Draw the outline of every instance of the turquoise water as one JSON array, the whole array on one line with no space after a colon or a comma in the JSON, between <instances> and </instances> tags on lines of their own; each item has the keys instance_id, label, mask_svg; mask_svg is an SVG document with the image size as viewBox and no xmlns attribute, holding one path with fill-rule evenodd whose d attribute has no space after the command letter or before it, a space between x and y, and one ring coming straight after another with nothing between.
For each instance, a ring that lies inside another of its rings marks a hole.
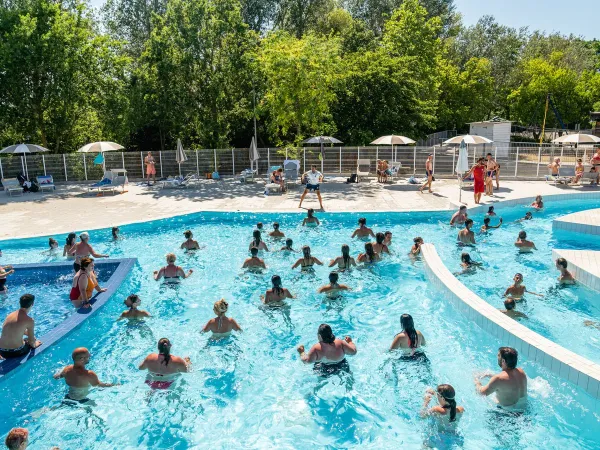
<instances>
[{"instance_id":1,"label":"turquoise water","mask_svg":"<svg viewBox=\"0 0 600 450\"><path fill-rule=\"evenodd\" d=\"M426 280L421 262L406 256L414 235L435 243L447 264L455 258L454 230L448 226L448 213L366 214L375 231L390 229L394 233L393 254L375 267L342 274L340 280L354 289L339 300L330 300L315 293L318 286L326 283L328 268L318 267L313 275L290 270L298 254L264 253L268 268L262 275L241 272L255 222L280 221L282 231L294 239L294 248L309 243L315 256L326 262L339 255L341 243L349 243L355 257L365 243L349 239L359 214L321 214L322 226L316 229L300 228L301 214L208 213L121 227L124 239L114 243L107 229L91 232L94 248L115 257L138 257L139 265L101 312L52 348L0 383L2 397L8 408L0 408L0 433L24 424L30 429L33 449L45 449L49 447L97 449L132 448L295 448L418 448L425 444L442 448L496 449L501 448L599 448L600 436L596 431L600 417L594 401L584 392L530 361L520 361L530 378L530 401L527 413L516 416L499 412L490 400L474 394L473 373L496 368L496 350L502 344L458 313ZM295 346L315 344L318 324L328 322L338 336L351 335L360 352L348 360L353 374L321 379L299 361ZM68 363L74 346L87 346L93 355L89 366L103 381L120 382L119 386L90 393L97 406L87 408L60 407L65 385L50 378L53 372ZM170 391L150 393L137 366L163 336L173 342L172 354L191 357L194 371L179 378ZM425 388L448 382L456 388L458 404L466 409L456 435L438 435L418 416ZM400 331L399 316L407 312L413 316L417 327L427 337L429 364L406 363L387 350L395 334ZM222 296L230 302L229 313L245 331L228 339L215 342L199 332L212 315L212 304ZM47 243L45 238L2 242L3 263L33 262ZM164 266L164 255L172 250L178 255L178 264L196 272L175 289L152 281L152 272ZM269 309L262 306L259 297L270 285L270 278L275 272L282 276L283 284L299 297L284 308ZM117 322L125 295L136 291L153 317L140 324ZM188 227L206 248L192 255L177 250ZM562 210L583 209L585 203L562 203ZM512 274L497 269L509 282ZM274 249L283 244L267 240ZM527 282L529 289L536 290L535 283ZM553 234L564 248L564 240ZM535 277L525 273L526 282Z\"/></svg>"}]
</instances>

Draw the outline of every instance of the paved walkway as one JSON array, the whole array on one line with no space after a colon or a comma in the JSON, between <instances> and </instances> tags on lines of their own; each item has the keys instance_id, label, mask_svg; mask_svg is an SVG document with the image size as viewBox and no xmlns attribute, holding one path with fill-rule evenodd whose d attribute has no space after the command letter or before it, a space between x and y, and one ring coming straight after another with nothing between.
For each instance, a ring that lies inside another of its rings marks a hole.
<instances>
[{"instance_id":1,"label":"paved walkway","mask_svg":"<svg viewBox=\"0 0 600 450\"><path fill-rule=\"evenodd\" d=\"M0 214L1 220L0 239L35 236L68 232L74 230L102 228L202 211L264 211L299 212L298 205L302 190L300 186L292 187L287 194L264 196L264 183L244 184L231 180L215 181L206 180L185 188L162 189L133 182L126 187L126 193L99 197L87 193L87 185L60 185L53 194L27 194L13 198L0 191ZM356 211L425 211L454 209L459 202L459 190L455 180L442 180L434 182L434 194L420 194L417 186L404 183L382 185L373 180L356 184L345 184L343 178L333 178L321 186L325 209L329 212ZM500 189L493 198L483 197L484 202L488 203L531 196L578 192L583 190L566 189L538 181L503 181ZM302 206L306 208L319 208L315 194L309 194ZM462 202L470 206L474 206L472 190L462 192Z\"/></svg>"}]
</instances>

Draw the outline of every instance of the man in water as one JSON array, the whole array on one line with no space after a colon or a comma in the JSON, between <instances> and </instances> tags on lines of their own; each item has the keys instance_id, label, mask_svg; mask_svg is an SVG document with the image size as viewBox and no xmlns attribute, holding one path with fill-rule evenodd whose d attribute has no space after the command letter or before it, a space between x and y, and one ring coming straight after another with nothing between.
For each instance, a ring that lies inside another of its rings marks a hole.
<instances>
[{"instance_id":1,"label":"man in water","mask_svg":"<svg viewBox=\"0 0 600 450\"><path fill-rule=\"evenodd\" d=\"M257 270L262 269L266 269L266 264L265 266L264 260L258 257L258 250L256 247L252 247L250 251L252 256L248 258L244 261L242 268L244 269Z\"/></svg>"},{"instance_id":2,"label":"man in water","mask_svg":"<svg viewBox=\"0 0 600 450\"><path fill-rule=\"evenodd\" d=\"M89 401L87 397L90 387L112 387L116 384L101 382L95 372L87 369L86 366L89 362L90 358L90 354L87 348L79 347L74 350L72 354L73 364L65 367L59 372L54 375L54 379L59 379L64 378L69 390L65 398L79 403L85 403Z\"/></svg>"},{"instance_id":3,"label":"man in water","mask_svg":"<svg viewBox=\"0 0 600 450\"><path fill-rule=\"evenodd\" d=\"M285 234L284 233L280 231L280 226L278 222L274 222L276 223L273 223L273 231L269 233L269 236L272 237L277 238L281 238L285 237Z\"/></svg>"},{"instance_id":4,"label":"man in water","mask_svg":"<svg viewBox=\"0 0 600 450\"><path fill-rule=\"evenodd\" d=\"M366 218L359 218L358 221L359 226L353 233L351 237L353 238L356 237L362 238L367 237L375 237L375 235L372 229L367 227L366 225L367 221Z\"/></svg>"},{"instance_id":5,"label":"man in water","mask_svg":"<svg viewBox=\"0 0 600 450\"><path fill-rule=\"evenodd\" d=\"M516 405L519 401L527 396L527 377L523 369L517 367L518 357L518 353L514 348L506 347L500 347L498 354L498 364L503 371L496 375L486 374L475 375L475 384L477 392L482 395L488 396L495 393L497 402L500 406L507 407ZM491 378L486 386L482 386L480 379L491 376Z\"/></svg>"},{"instance_id":6,"label":"man in water","mask_svg":"<svg viewBox=\"0 0 600 450\"><path fill-rule=\"evenodd\" d=\"M518 248L520 252L530 252L535 249L536 249L535 244L531 241L527 240L527 235L525 231L520 231L518 235L518 239L516 241L514 245Z\"/></svg>"},{"instance_id":7,"label":"man in water","mask_svg":"<svg viewBox=\"0 0 600 450\"><path fill-rule=\"evenodd\" d=\"M460 225L464 224L467 219L467 207L463 205L462 204L459 209L452 217L450 221L450 225Z\"/></svg>"},{"instance_id":8,"label":"man in water","mask_svg":"<svg viewBox=\"0 0 600 450\"><path fill-rule=\"evenodd\" d=\"M527 290L526 286L522 284L523 282L523 275L520 273L516 273L513 279L514 283L507 288L503 296L515 300L522 300L524 293L529 293L540 297L544 296Z\"/></svg>"},{"instance_id":9,"label":"man in water","mask_svg":"<svg viewBox=\"0 0 600 450\"><path fill-rule=\"evenodd\" d=\"M558 258L556 261L556 267L560 272L558 279L561 284L575 284L575 279L571 273L567 269L568 264L565 258Z\"/></svg>"},{"instance_id":10,"label":"man in water","mask_svg":"<svg viewBox=\"0 0 600 450\"><path fill-rule=\"evenodd\" d=\"M323 175L316 170L316 166L312 164L311 170L302 175L302 179L307 178L307 183L303 193L300 200L299 207L300 208L305 197L308 192L312 191L316 192L320 205L321 209L324 210L323 206L320 191L320 184L323 179Z\"/></svg>"},{"instance_id":11,"label":"man in water","mask_svg":"<svg viewBox=\"0 0 600 450\"><path fill-rule=\"evenodd\" d=\"M35 338L34 327L34 320L28 314L33 306L35 298L33 294L25 294L20 297L20 309L13 312L8 315L4 322L0 338L0 356L4 358L11 358L23 356L29 353L31 350L40 346L43 343ZM27 338L22 338L25 334Z\"/></svg>"},{"instance_id":12,"label":"man in water","mask_svg":"<svg viewBox=\"0 0 600 450\"><path fill-rule=\"evenodd\" d=\"M6 436L5 443L7 450L26 450L28 446L29 442L29 433L27 429L23 428L12 428Z\"/></svg>"},{"instance_id":13,"label":"man in water","mask_svg":"<svg viewBox=\"0 0 600 450\"><path fill-rule=\"evenodd\" d=\"M522 318L528 318L528 316L520 311L516 311L515 306L516 308L515 298L507 298L504 302L505 309L500 311L509 317L515 320Z\"/></svg>"},{"instance_id":14,"label":"man in water","mask_svg":"<svg viewBox=\"0 0 600 450\"><path fill-rule=\"evenodd\" d=\"M329 275L329 280L330 284L320 287L317 292L320 293L325 293L329 296L334 296L341 291L347 291L352 289L346 285L342 284L338 284L339 276L337 272L331 272Z\"/></svg>"},{"instance_id":15,"label":"man in water","mask_svg":"<svg viewBox=\"0 0 600 450\"><path fill-rule=\"evenodd\" d=\"M471 228L473 224L473 219L468 219L464 222L465 228L459 231L457 239L460 243L468 245L475 245L475 235Z\"/></svg>"}]
</instances>

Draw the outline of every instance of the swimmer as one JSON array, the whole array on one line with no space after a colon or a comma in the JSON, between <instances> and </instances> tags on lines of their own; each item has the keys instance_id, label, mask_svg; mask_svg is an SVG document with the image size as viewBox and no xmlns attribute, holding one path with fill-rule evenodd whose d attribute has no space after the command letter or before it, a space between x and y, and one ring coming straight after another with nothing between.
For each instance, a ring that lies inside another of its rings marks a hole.
<instances>
[{"instance_id":1,"label":"swimmer","mask_svg":"<svg viewBox=\"0 0 600 450\"><path fill-rule=\"evenodd\" d=\"M26 450L29 444L29 431L25 428L12 428L8 433L5 440L5 445L8 450Z\"/></svg>"},{"instance_id":2,"label":"swimmer","mask_svg":"<svg viewBox=\"0 0 600 450\"><path fill-rule=\"evenodd\" d=\"M384 242L385 238L384 234L380 232L379 232L377 233L376 234L376 242L373 243L373 248L375 252L380 254L385 253L390 253L388 248L385 244Z\"/></svg>"},{"instance_id":3,"label":"swimmer","mask_svg":"<svg viewBox=\"0 0 600 450\"><path fill-rule=\"evenodd\" d=\"M193 239L193 234L191 230L187 230L183 233L186 240L180 245L180 249L191 250L196 250L200 249L200 247L197 241Z\"/></svg>"},{"instance_id":4,"label":"swimmer","mask_svg":"<svg viewBox=\"0 0 600 450\"><path fill-rule=\"evenodd\" d=\"M281 304L286 298L295 299L296 297L287 289L283 287L281 279L279 275L273 275L271 279L272 283L272 288L266 290L265 295L261 295L261 299L264 304L272 304L276 303Z\"/></svg>"},{"instance_id":5,"label":"swimmer","mask_svg":"<svg viewBox=\"0 0 600 450\"><path fill-rule=\"evenodd\" d=\"M455 390L450 384L442 384L437 386L436 390L428 388L424 397L424 401L420 415L424 418L429 416L435 418L438 422L438 426L451 429L453 428L462 416L464 409L462 406L457 406L455 398ZM429 408L429 403L435 394L439 405Z\"/></svg>"},{"instance_id":6,"label":"swimmer","mask_svg":"<svg viewBox=\"0 0 600 450\"><path fill-rule=\"evenodd\" d=\"M312 227L320 225L320 222L318 218L314 216L314 209L311 208L307 210L307 217L303 219L302 226L308 226Z\"/></svg>"},{"instance_id":7,"label":"swimmer","mask_svg":"<svg viewBox=\"0 0 600 450\"><path fill-rule=\"evenodd\" d=\"M256 225L256 230L257 230L262 234L264 226L262 222L258 222Z\"/></svg>"},{"instance_id":8,"label":"swimmer","mask_svg":"<svg viewBox=\"0 0 600 450\"><path fill-rule=\"evenodd\" d=\"M357 259L357 261L362 263L369 264L377 262L381 260L380 254L374 252L373 244L368 241L365 245L365 252L360 254Z\"/></svg>"},{"instance_id":9,"label":"swimmer","mask_svg":"<svg viewBox=\"0 0 600 450\"><path fill-rule=\"evenodd\" d=\"M21 307L17 310L8 314L3 324L0 339L0 356L4 358L11 358L23 356L29 353L31 349L39 347L42 343L35 336L35 321L29 314L34 304L35 296L31 294L25 294L20 297L19 303ZM27 336L24 340L23 336Z\"/></svg>"},{"instance_id":10,"label":"swimmer","mask_svg":"<svg viewBox=\"0 0 600 450\"><path fill-rule=\"evenodd\" d=\"M465 227L458 232L457 238L458 242L467 245L472 245L476 244L475 239L475 235L473 231L470 230L473 225L473 219L467 219L464 223Z\"/></svg>"},{"instance_id":11,"label":"swimmer","mask_svg":"<svg viewBox=\"0 0 600 450\"><path fill-rule=\"evenodd\" d=\"M331 272L329 275L329 284L321 287L316 291L319 293L324 293L330 296L334 296L341 291L347 291L352 289L346 285L338 283L339 277L338 272Z\"/></svg>"},{"instance_id":12,"label":"swimmer","mask_svg":"<svg viewBox=\"0 0 600 450\"><path fill-rule=\"evenodd\" d=\"M528 293L539 297L543 297L543 295L527 290L526 286L522 284L523 280L523 275L520 273L516 273L513 279L514 283L506 289L505 293L504 293L503 297L507 297L516 300L522 300L524 293Z\"/></svg>"},{"instance_id":13,"label":"swimmer","mask_svg":"<svg viewBox=\"0 0 600 450\"><path fill-rule=\"evenodd\" d=\"M51 253L55 253L59 246L58 242L54 239L53 238L49 238L49 252Z\"/></svg>"},{"instance_id":14,"label":"swimmer","mask_svg":"<svg viewBox=\"0 0 600 450\"><path fill-rule=\"evenodd\" d=\"M113 226L111 231L113 240L117 240L120 238L119 233L120 233L120 229L119 228L115 226L114 228Z\"/></svg>"},{"instance_id":15,"label":"swimmer","mask_svg":"<svg viewBox=\"0 0 600 450\"><path fill-rule=\"evenodd\" d=\"M258 257L258 250L256 247L252 247L250 251L251 252L251 256L245 260L242 266L242 269L257 270L266 269L266 265L264 262L264 260Z\"/></svg>"},{"instance_id":16,"label":"swimmer","mask_svg":"<svg viewBox=\"0 0 600 450\"><path fill-rule=\"evenodd\" d=\"M214 303L213 310L217 317L209 320L202 330L202 332L213 332L212 337L225 337L230 335L232 330L242 332L242 329L234 319L226 317L226 313L228 309L228 304L225 299L221 299Z\"/></svg>"},{"instance_id":17,"label":"swimmer","mask_svg":"<svg viewBox=\"0 0 600 450\"><path fill-rule=\"evenodd\" d=\"M351 236L352 238L357 237L361 238L368 237L375 237L375 235L372 229L367 227L366 225L367 221L366 218L359 218L358 221L359 227L355 230Z\"/></svg>"},{"instance_id":18,"label":"swimmer","mask_svg":"<svg viewBox=\"0 0 600 450\"><path fill-rule=\"evenodd\" d=\"M570 285L575 284L576 281L572 274L567 269L568 264L566 258L558 258L556 261L556 267L560 272L560 276L559 274L558 280L561 284Z\"/></svg>"},{"instance_id":19,"label":"swimmer","mask_svg":"<svg viewBox=\"0 0 600 450\"><path fill-rule=\"evenodd\" d=\"M412 316L408 314L402 314L400 318L400 323L403 330L395 336L391 345L390 351L400 349L405 353L413 354L421 347L426 346L426 341L421 332L415 329Z\"/></svg>"},{"instance_id":20,"label":"swimmer","mask_svg":"<svg viewBox=\"0 0 600 450\"><path fill-rule=\"evenodd\" d=\"M168 338L161 338L158 342L158 353L153 353L147 356L139 366L139 370L147 370L148 374L145 383L153 389L168 389L173 383L178 373L183 373L190 372L191 366L191 362L189 357L182 358L170 354L171 344Z\"/></svg>"},{"instance_id":21,"label":"swimmer","mask_svg":"<svg viewBox=\"0 0 600 450\"><path fill-rule=\"evenodd\" d=\"M85 257L80 260L80 269L74 276L71 289L69 296L73 306L76 308L91 308L90 302L94 289L99 293L104 292L108 289L100 287L94 269L94 260L87 257Z\"/></svg>"},{"instance_id":22,"label":"swimmer","mask_svg":"<svg viewBox=\"0 0 600 450\"><path fill-rule=\"evenodd\" d=\"M307 354L305 348L302 344L297 349L302 362L306 364L315 363L314 370L319 372L322 375L327 375L341 371L349 372L349 366L346 360L346 355L356 355L357 349L350 336L345 336L344 340L337 339L333 333L331 327L327 324L321 324L318 329L318 338L319 342L312 347Z\"/></svg>"},{"instance_id":23,"label":"swimmer","mask_svg":"<svg viewBox=\"0 0 600 450\"><path fill-rule=\"evenodd\" d=\"M338 257L330 262L329 267L333 267L333 266L337 265L338 269L342 270L349 269L353 266L356 266L356 262L354 258L350 256L349 251L350 253L350 249L347 244L343 244L341 248L342 255Z\"/></svg>"},{"instance_id":24,"label":"swimmer","mask_svg":"<svg viewBox=\"0 0 600 450\"><path fill-rule=\"evenodd\" d=\"M480 262L473 261L468 253L462 253L461 256L461 266L463 270L461 272L455 273L455 275L459 275L469 273L473 271L477 268L482 266L482 263Z\"/></svg>"},{"instance_id":25,"label":"swimmer","mask_svg":"<svg viewBox=\"0 0 600 450\"><path fill-rule=\"evenodd\" d=\"M505 310L500 309L500 312L513 319L516 320L520 318L524 318L526 319L529 317L524 313L516 310L516 303L514 298L507 298L504 302Z\"/></svg>"},{"instance_id":26,"label":"swimmer","mask_svg":"<svg viewBox=\"0 0 600 450\"><path fill-rule=\"evenodd\" d=\"M600 323L589 320L584 320L583 324L585 325L583 326L595 328L599 330L600 330Z\"/></svg>"},{"instance_id":27,"label":"swimmer","mask_svg":"<svg viewBox=\"0 0 600 450\"><path fill-rule=\"evenodd\" d=\"M520 231L518 235L518 239L516 241L514 245L518 248L520 252L530 252L537 249L532 241L527 240L527 233L524 231Z\"/></svg>"},{"instance_id":28,"label":"swimmer","mask_svg":"<svg viewBox=\"0 0 600 450\"><path fill-rule=\"evenodd\" d=\"M273 225L273 231L269 233L269 236L276 238L280 238L285 237L285 234L279 230L280 226L278 222L274 222Z\"/></svg>"},{"instance_id":29,"label":"swimmer","mask_svg":"<svg viewBox=\"0 0 600 450\"><path fill-rule=\"evenodd\" d=\"M168 253L166 256L167 266L162 267L159 271L154 271L154 278L156 282L162 279L166 282L171 282L175 283L180 281L180 279L185 279L191 276L194 271L190 268L186 274L182 267L175 265L176 259L176 255L172 253Z\"/></svg>"},{"instance_id":30,"label":"swimmer","mask_svg":"<svg viewBox=\"0 0 600 450\"><path fill-rule=\"evenodd\" d=\"M518 352L514 348L506 347L500 347L498 354L498 364L503 371L496 375L486 374L476 374L474 379L477 392L482 395L488 396L495 393L497 403L501 406L507 407L516 405L522 399L527 398L527 377L523 369L516 367L518 362ZM491 376L490 380L486 386L482 386L480 379Z\"/></svg>"},{"instance_id":31,"label":"swimmer","mask_svg":"<svg viewBox=\"0 0 600 450\"><path fill-rule=\"evenodd\" d=\"M75 255L75 261L73 266L76 273L80 270L80 262L82 258L93 256L95 258L108 258L110 255L96 253L92 246L89 243L89 233L83 231L80 235L80 242L75 244L67 253Z\"/></svg>"},{"instance_id":32,"label":"swimmer","mask_svg":"<svg viewBox=\"0 0 600 450\"><path fill-rule=\"evenodd\" d=\"M486 214L486 216L492 217L497 215L496 214L494 210L494 206L489 206L488 211Z\"/></svg>"},{"instance_id":33,"label":"swimmer","mask_svg":"<svg viewBox=\"0 0 600 450\"><path fill-rule=\"evenodd\" d=\"M413 240L414 243L411 248L409 255L416 256L421 254L421 246L424 242L422 238L420 237L415 237Z\"/></svg>"},{"instance_id":34,"label":"swimmer","mask_svg":"<svg viewBox=\"0 0 600 450\"><path fill-rule=\"evenodd\" d=\"M534 219L532 213L528 211L523 218L516 220L517 224L519 222L530 220Z\"/></svg>"},{"instance_id":35,"label":"swimmer","mask_svg":"<svg viewBox=\"0 0 600 450\"><path fill-rule=\"evenodd\" d=\"M392 232L390 231L385 231L384 235L385 237L384 244L389 247L392 243Z\"/></svg>"},{"instance_id":36,"label":"swimmer","mask_svg":"<svg viewBox=\"0 0 600 450\"><path fill-rule=\"evenodd\" d=\"M302 247L303 257L298 259L292 267L294 269L300 266L302 271L308 270L312 270L314 265L315 264L320 265L324 265L321 261L315 257L311 256L311 250L309 246L306 245Z\"/></svg>"},{"instance_id":37,"label":"swimmer","mask_svg":"<svg viewBox=\"0 0 600 450\"><path fill-rule=\"evenodd\" d=\"M536 209L542 209L544 206L541 195L537 195L535 200L530 206Z\"/></svg>"},{"instance_id":38,"label":"swimmer","mask_svg":"<svg viewBox=\"0 0 600 450\"><path fill-rule=\"evenodd\" d=\"M124 303L129 309L122 313L118 320L125 319L141 319L151 317L150 313L146 311L137 309L141 304L141 300L138 295L132 294L125 299Z\"/></svg>"},{"instance_id":39,"label":"swimmer","mask_svg":"<svg viewBox=\"0 0 600 450\"><path fill-rule=\"evenodd\" d=\"M76 233L69 233L69 234L66 239L66 242L63 248L63 257L66 257L68 261L69 260L75 259L75 256L73 252L72 253L72 249L75 245L77 236Z\"/></svg>"},{"instance_id":40,"label":"swimmer","mask_svg":"<svg viewBox=\"0 0 600 450\"><path fill-rule=\"evenodd\" d=\"M260 251L260 250L269 251L268 248L262 238L260 230L257 229L253 231L253 238L249 245L249 249L256 248Z\"/></svg>"},{"instance_id":41,"label":"swimmer","mask_svg":"<svg viewBox=\"0 0 600 450\"><path fill-rule=\"evenodd\" d=\"M75 349L72 353L73 364L65 367L53 376L55 380L64 379L69 389L65 397L66 400L70 400L79 403L85 403L89 401L87 397L90 387L111 387L117 385L112 383L105 383L100 381L96 373L86 368L86 366L89 362L90 358L90 354L87 348L81 347Z\"/></svg>"},{"instance_id":42,"label":"swimmer","mask_svg":"<svg viewBox=\"0 0 600 450\"><path fill-rule=\"evenodd\" d=\"M467 211L467 207L463 205L462 205L456 213L454 213L450 221L451 226L464 224L468 217Z\"/></svg>"},{"instance_id":43,"label":"swimmer","mask_svg":"<svg viewBox=\"0 0 600 450\"><path fill-rule=\"evenodd\" d=\"M500 228L503 222L502 218L499 219L499 223L495 226L491 226L490 223L491 220L490 217L485 217L483 222L485 223L481 226L480 233L486 233L488 230Z\"/></svg>"},{"instance_id":44,"label":"swimmer","mask_svg":"<svg viewBox=\"0 0 600 450\"><path fill-rule=\"evenodd\" d=\"M12 265L8 265L4 266L0 266L0 295L5 295L8 293L8 289L6 285L7 279L8 276L13 275L15 271Z\"/></svg>"},{"instance_id":45,"label":"swimmer","mask_svg":"<svg viewBox=\"0 0 600 450\"><path fill-rule=\"evenodd\" d=\"M283 246L280 250L280 251L291 252L297 252L297 250L293 249L293 241L291 238L287 238L285 242L285 246Z\"/></svg>"}]
</instances>

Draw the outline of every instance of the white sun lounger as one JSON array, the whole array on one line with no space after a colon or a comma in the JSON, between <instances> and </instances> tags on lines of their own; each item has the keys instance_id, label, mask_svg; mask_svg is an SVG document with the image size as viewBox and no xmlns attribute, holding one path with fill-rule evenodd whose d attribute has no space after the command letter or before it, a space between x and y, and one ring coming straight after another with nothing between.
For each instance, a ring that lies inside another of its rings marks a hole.
<instances>
[{"instance_id":1,"label":"white sun lounger","mask_svg":"<svg viewBox=\"0 0 600 450\"><path fill-rule=\"evenodd\" d=\"M46 190L53 191L56 189L56 188L53 181L53 177L50 175L45 175L43 176L37 176L36 179L42 193Z\"/></svg>"},{"instance_id":2,"label":"white sun lounger","mask_svg":"<svg viewBox=\"0 0 600 450\"><path fill-rule=\"evenodd\" d=\"M1 181L4 189L6 193L10 196L14 193L19 192L21 196L22 194L23 196L23 188L20 184L17 178L3 178Z\"/></svg>"},{"instance_id":3,"label":"white sun lounger","mask_svg":"<svg viewBox=\"0 0 600 450\"><path fill-rule=\"evenodd\" d=\"M357 181L360 181L362 177L363 178L368 178L370 174L370 167L371 163L370 159L358 159L357 162Z\"/></svg>"}]
</instances>

